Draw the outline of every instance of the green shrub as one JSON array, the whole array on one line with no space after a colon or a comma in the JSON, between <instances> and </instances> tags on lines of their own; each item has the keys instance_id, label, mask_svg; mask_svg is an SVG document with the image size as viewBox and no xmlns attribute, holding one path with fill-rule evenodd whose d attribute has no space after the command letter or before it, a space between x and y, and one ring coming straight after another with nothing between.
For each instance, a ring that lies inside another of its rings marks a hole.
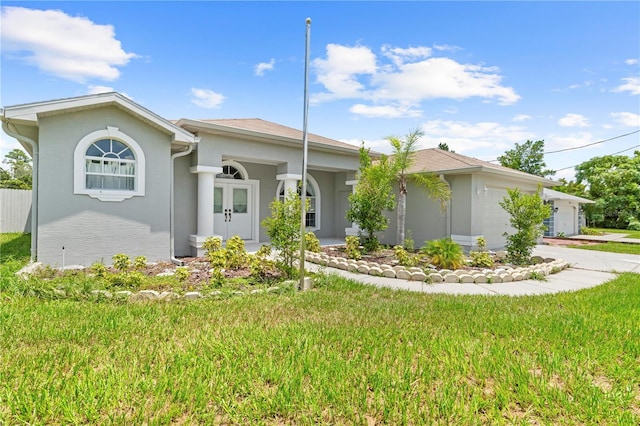
<instances>
[{"instance_id":1,"label":"green shrub","mask_svg":"<svg viewBox=\"0 0 640 426\"><path fill-rule=\"evenodd\" d=\"M415 244L413 239L411 230L406 230L406 236L404 240L403 246L407 251L412 252L415 250Z\"/></svg>"},{"instance_id":2,"label":"green shrub","mask_svg":"<svg viewBox=\"0 0 640 426\"><path fill-rule=\"evenodd\" d=\"M134 260L133 265L136 270L140 270L146 268L147 260L148 259L144 256L137 256Z\"/></svg>"},{"instance_id":3,"label":"green shrub","mask_svg":"<svg viewBox=\"0 0 640 426\"><path fill-rule=\"evenodd\" d=\"M631 220L633 221L630 221L628 226L627 229L629 230L636 231L640 231L640 221L636 220Z\"/></svg>"},{"instance_id":4,"label":"green shrub","mask_svg":"<svg viewBox=\"0 0 640 426\"><path fill-rule=\"evenodd\" d=\"M309 251L317 253L321 252L321 247L319 239L316 236L313 232L307 232L305 235L305 249Z\"/></svg>"},{"instance_id":5,"label":"green shrub","mask_svg":"<svg viewBox=\"0 0 640 426\"><path fill-rule=\"evenodd\" d=\"M486 241L484 237L478 237L477 240L478 251L470 251L471 264L472 266L479 267L489 268L494 266L494 261L490 254L486 248Z\"/></svg>"},{"instance_id":6,"label":"green shrub","mask_svg":"<svg viewBox=\"0 0 640 426\"><path fill-rule=\"evenodd\" d=\"M229 269L237 269L245 266L247 262L247 253L245 249L245 245L243 240L238 236L233 236L227 240L226 248L224 249L226 261L224 266Z\"/></svg>"},{"instance_id":7,"label":"green shrub","mask_svg":"<svg viewBox=\"0 0 640 426\"><path fill-rule=\"evenodd\" d=\"M136 271L132 271L128 272L127 271L114 274L109 277L109 281L113 286L131 288L140 288L145 283L146 279L145 275Z\"/></svg>"},{"instance_id":8,"label":"green shrub","mask_svg":"<svg viewBox=\"0 0 640 426\"><path fill-rule=\"evenodd\" d=\"M581 227L580 232L581 234L586 235L603 235L603 232L587 227Z\"/></svg>"},{"instance_id":9,"label":"green shrub","mask_svg":"<svg viewBox=\"0 0 640 426\"><path fill-rule=\"evenodd\" d=\"M250 256L250 260L249 265L252 279L258 282L263 283L271 281L278 278L280 274L276 266L276 262L270 259L271 251L271 247L267 245L263 245L254 255Z\"/></svg>"},{"instance_id":10,"label":"green shrub","mask_svg":"<svg viewBox=\"0 0 640 426\"><path fill-rule=\"evenodd\" d=\"M91 270L94 275L99 278L104 278L106 277L108 273L108 269L107 268L104 264L100 262L96 262L91 266Z\"/></svg>"},{"instance_id":11,"label":"green shrub","mask_svg":"<svg viewBox=\"0 0 640 426\"><path fill-rule=\"evenodd\" d=\"M360 260L362 256L360 250L360 242L359 237L355 236L346 236L345 240L346 244L346 254L349 259Z\"/></svg>"},{"instance_id":12,"label":"green shrub","mask_svg":"<svg viewBox=\"0 0 640 426\"><path fill-rule=\"evenodd\" d=\"M400 265L405 266L409 266L409 267L417 265L419 261L418 257L411 254L407 252L403 246L394 246L394 256L398 261Z\"/></svg>"},{"instance_id":13,"label":"green shrub","mask_svg":"<svg viewBox=\"0 0 640 426\"><path fill-rule=\"evenodd\" d=\"M187 280L190 276L190 272L188 267L184 266L181 266L176 268L175 272L175 276L178 281L183 282Z\"/></svg>"},{"instance_id":14,"label":"green shrub","mask_svg":"<svg viewBox=\"0 0 640 426\"><path fill-rule=\"evenodd\" d=\"M125 254L119 253L121 254L116 254L112 257L113 263L114 268L121 272L125 271L130 267L131 263L129 256Z\"/></svg>"},{"instance_id":15,"label":"green shrub","mask_svg":"<svg viewBox=\"0 0 640 426\"><path fill-rule=\"evenodd\" d=\"M450 238L445 238L438 240L426 241L425 244L421 250L422 253L428 257L430 263L436 267L450 269L458 269L465 264L465 259L464 252L461 246L455 242Z\"/></svg>"}]
</instances>

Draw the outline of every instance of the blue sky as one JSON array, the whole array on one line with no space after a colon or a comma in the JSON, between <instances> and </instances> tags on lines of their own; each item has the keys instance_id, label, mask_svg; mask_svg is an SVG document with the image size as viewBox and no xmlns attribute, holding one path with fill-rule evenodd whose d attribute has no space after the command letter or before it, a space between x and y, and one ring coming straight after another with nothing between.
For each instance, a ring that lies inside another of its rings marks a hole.
<instances>
[{"instance_id":1,"label":"blue sky","mask_svg":"<svg viewBox=\"0 0 640 426\"><path fill-rule=\"evenodd\" d=\"M302 129L305 44L305 18L312 18L311 39L309 132L359 145L361 141L376 151L389 152L386 135L402 135L419 126L426 132L420 147L433 147L444 141L456 152L491 161L519 142L544 139L546 151L574 148L630 133L636 133L588 147L545 156L548 168L559 170L596 157L640 146L640 2L210 2L22 2L2 1L1 106L5 106L117 90L165 118L259 118ZM0 146L2 156L17 144L3 133ZM559 172L556 177L573 178L572 168Z\"/></svg>"}]
</instances>

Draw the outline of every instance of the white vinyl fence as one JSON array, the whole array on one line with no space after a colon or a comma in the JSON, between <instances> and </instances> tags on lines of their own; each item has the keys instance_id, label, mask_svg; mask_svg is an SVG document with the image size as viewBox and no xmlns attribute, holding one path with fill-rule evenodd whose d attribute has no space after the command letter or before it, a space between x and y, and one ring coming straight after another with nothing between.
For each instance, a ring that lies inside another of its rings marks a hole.
<instances>
[{"instance_id":1,"label":"white vinyl fence","mask_svg":"<svg viewBox=\"0 0 640 426\"><path fill-rule=\"evenodd\" d=\"M0 233L31 233L31 214L32 190L21 190L0 188Z\"/></svg>"}]
</instances>

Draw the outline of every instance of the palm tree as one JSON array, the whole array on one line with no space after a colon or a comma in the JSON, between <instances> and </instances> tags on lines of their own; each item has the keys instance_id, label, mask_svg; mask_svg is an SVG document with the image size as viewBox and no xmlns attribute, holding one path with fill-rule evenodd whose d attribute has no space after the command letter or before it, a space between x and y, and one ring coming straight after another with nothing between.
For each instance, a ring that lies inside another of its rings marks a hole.
<instances>
[{"instance_id":1,"label":"palm tree","mask_svg":"<svg viewBox=\"0 0 640 426\"><path fill-rule=\"evenodd\" d=\"M428 197L440 202L441 209L444 210L450 198L450 191L449 186L436 175L428 172L409 173L411 167L415 161L415 154L418 147L419 139L425 134L419 129L414 129L402 138L395 136L388 136L384 138L389 141L393 149L392 165L392 169L399 186L399 193L397 205L397 228L396 245L404 245L405 235L406 204L407 186L410 179L412 181L425 192Z\"/></svg>"}]
</instances>

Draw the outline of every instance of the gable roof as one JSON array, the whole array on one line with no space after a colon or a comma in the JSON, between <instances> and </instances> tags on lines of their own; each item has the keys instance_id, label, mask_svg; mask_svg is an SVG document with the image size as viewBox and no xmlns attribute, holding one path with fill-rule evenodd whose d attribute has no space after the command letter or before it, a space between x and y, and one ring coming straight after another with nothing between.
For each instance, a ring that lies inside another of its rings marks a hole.
<instances>
[{"instance_id":1,"label":"gable roof","mask_svg":"<svg viewBox=\"0 0 640 426\"><path fill-rule=\"evenodd\" d=\"M257 139L262 141L269 140L276 142L281 142L295 144L302 144L303 132L297 129L257 118L235 119L209 119L193 120L184 118L177 121L176 124L195 133L202 131L209 133L220 134L235 134L239 136ZM358 154L359 147L315 134L308 132L307 137L310 146Z\"/></svg>"},{"instance_id":2,"label":"gable roof","mask_svg":"<svg viewBox=\"0 0 640 426\"><path fill-rule=\"evenodd\" d=\"M430 172L438 174L454 174L480 172L486 172L495 174L506 175L516 178L542 183L544 185L558 185L558 183L548 179L495 164L460 154L435 148L430 148L416 151L415 156L415 161L408 171L410 173Z\"/></svg>"},{"instance_id":3,"label":"gable roof","mask_svg":"<svg viewBox=\"0 0 640 426\"><path fill-rule=\"evenodd\" d=\"M592 200L570 194L565 193L547 188L543 188L543 200L559 200L572 201L583 204L592 204L596 202Z\"/></svg>"},{"instance_id":4,"label":"gable roof","mask_svg":"<svg viewBox=\"0 0 640 426\"><path fill-rule=\"evenodd\" d=\"M114 106L124 110L153 126L173 136L175 142L194 143L196 139L194 135L136 103L130 99L116 92L109 92L99 94L60 99L5 107L2 111L2 119L11 121L15 123L33 126L38 126L39 118L49 116L109 106Z\"/></svg>"}]
</instances>

